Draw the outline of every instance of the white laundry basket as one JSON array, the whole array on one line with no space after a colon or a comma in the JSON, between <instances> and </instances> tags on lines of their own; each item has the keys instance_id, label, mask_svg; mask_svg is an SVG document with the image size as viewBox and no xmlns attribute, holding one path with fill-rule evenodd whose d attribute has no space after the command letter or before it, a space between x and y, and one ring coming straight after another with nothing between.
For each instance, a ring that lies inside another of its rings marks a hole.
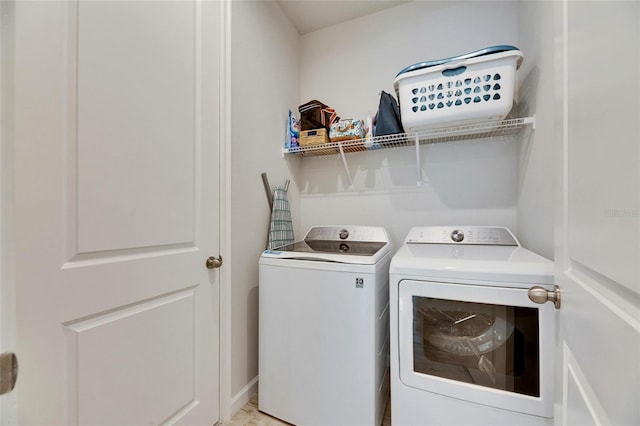
<instances>
[{"instance_id":1,"label":"white laundry basket","mask_svg":"<svg viewBox=\"0 0 640 426\"><path fill-rule=\"evenodd\" d=\"M505 118L512 107L515 88L515 73L523 59L523 53L515 47L502 45L491 47L460 56L415 64L404 69L395 77L394 86L399 99L402 123L405 131L411 132L440 127L490 121L499 121Z\"/></svg>"}]
</instances>

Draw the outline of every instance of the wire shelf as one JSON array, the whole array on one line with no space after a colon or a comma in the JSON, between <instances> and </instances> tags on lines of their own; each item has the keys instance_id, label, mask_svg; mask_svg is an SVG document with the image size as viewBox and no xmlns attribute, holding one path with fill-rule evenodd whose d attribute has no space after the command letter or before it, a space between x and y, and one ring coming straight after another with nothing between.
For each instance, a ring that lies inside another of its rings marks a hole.
<instances>
[{"instance_id":1,"label":"wire shelf","mask_svg":"<svg viewBox=\"0 0 640 426\"><path fill-rule=\"evenodd\" d=\"M419 131L419 132L397 134L386 136L373 137L368 140L361 139L312 145L287 149L283 149L283 154L287 154L299 156L319 156L385 149L408 146L416 146L416 139L420 145L510 135L517 134L524 126L535 123L534 117L526 117L506 120L498 122L486 122Z\"/></svg>"}]
</instances>

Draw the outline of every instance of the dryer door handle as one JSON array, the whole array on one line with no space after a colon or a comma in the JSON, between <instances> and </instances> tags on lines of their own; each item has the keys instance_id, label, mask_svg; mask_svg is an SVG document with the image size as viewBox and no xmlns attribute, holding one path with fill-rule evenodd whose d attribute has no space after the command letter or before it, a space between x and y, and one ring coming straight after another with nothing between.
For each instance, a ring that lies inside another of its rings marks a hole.
<instances>
[{"instance_id":1,"label":"dryer door handle","mask_svg":"<svg viewBox=\"0 0 640 426\"><path fill-rule=\"evenodd\" d=\"M528 296L531 301L538 304L543 304L549 301L554 303L555 308L559 309L561 305L561 293L559 288L556 284L553 291L547 291L544 287L540 286L536 286L532 287L528 290Z\"/></svg>"}]
</instances>

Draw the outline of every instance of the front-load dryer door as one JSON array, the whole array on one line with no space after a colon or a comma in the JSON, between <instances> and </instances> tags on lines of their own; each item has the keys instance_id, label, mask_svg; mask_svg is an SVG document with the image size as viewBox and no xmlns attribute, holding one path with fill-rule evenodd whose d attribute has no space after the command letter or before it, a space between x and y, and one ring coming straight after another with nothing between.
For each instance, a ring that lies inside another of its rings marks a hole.
<instances>
[{"instance_id":1,"label":"front-load dryer door","mask_svg":"<svg viewBox=\"0 0 640 426\"><path fill-rule=\"evenodd\" d=\"M437 282L402 280L399 284L399 351L400 379L407 386L459 399L518 412L545 417L553 417L553 400L554 320L555 314L553 304L538 305L529 300L526 289L507 284L503 287Z\"/></svg>"}]
</instances>

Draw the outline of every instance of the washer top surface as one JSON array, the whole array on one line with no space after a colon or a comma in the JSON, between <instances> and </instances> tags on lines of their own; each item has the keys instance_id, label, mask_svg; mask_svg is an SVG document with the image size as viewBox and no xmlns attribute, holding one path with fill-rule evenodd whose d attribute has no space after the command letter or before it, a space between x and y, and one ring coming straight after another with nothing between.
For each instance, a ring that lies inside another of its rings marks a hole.
<instances>
[{"instance_id":1,"label":"washer top surface","mask_svg":"<svg viewBox=\"0 0 640 426\"><path fill-rule=\"evenodd\" d=\"M310 229L303 240L271 250L265 250L262 255L262 259L271 258L278 259L309 260L353 264L375 264L390 252L390 244L388 235L385 229L380 227L358 226L317 226Z\"/></svg>"},{"instance_id":2,"label":"washer top surface","mask_svg":"<svg viewBox=\"0 0 640 426\"><path fill-rule=\"evenodd\" d=\"M445 280L472 280L498 283L553 284L554 267L553 262L522 247L514 236L507 228L497 227L450 227L414 227L408 234L404 244L393 258L390 267L390 273L415 277Z\"/></svg>"}]
</instances>

